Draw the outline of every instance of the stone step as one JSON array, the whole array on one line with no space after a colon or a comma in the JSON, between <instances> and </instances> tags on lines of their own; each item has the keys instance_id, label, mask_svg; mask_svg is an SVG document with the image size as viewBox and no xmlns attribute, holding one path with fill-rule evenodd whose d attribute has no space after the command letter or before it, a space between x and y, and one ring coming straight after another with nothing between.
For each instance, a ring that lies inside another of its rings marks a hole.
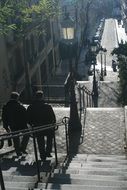
<instances>
[{"instance_id":1,"label":"stone step","mask_svg":"<svg viewBox=\"0 0 127 190\"><path fill-rule=\"evenodd\" d=\"M119 160L123 159L127 159L127 156L124 154L120 155L114 154L77 154L72 156L74 157L72 158L95 158L93 159L98 158L102 158L107 159L105 158L109 159L112 158L117 159L121 159Z\"/></svg>"},{"instance_id":2,"label":"stone step","mask_svg":"<svg viewBox=\"0 0 127 190\"><path fill-rule=\"evenodd\" d=\"M9 173L5 174L7 173L3 172L3 176L5 183L6 181L8 182L12 181L10 182L25 182L32 183L30 182L35 183L37 182L37 176L32 177L34 176L23 176L19 175L21 176L15 175L9 175Z\"/></svg>"},{"instance_id":3,"label":"stone step","mask_svg":"<svg viewBox=\"0 0 127 190\"><path fill-rule=\"evenodd\" d=\"M71 159L75 161L77 160L78 162L79 160L84 161L93 161L100 162L104 161L102 162L107 161L111 161L115 162L124 161L126 160L127 162L127 157L122 156L124 157L105 157L107 156L103 157L105 156L101 157L97 157L89 156L87 157L75 157Z\"/></svg>"},{"instance_id":4,"label":"stone step","mask_svg":"<svg viewBox=\"0 0 127 190\"><path fill-rule=\"evenodd\" d=\"M28 190L28 188L20 187L6 187L6 190ZM37 189L40 190L40 189L41 188Z\"/></svg>"},{"instance_id":5,"label":"stone step","mask_svg":"<svg viewBox=\"0 0 127 190\"><path fill-rule=\"evenodd\" d=\"M53 178L65 178L63 179L68 178L79 180L77 179L85 180L89 179L94 180L104 180L108 181L106 180L113 181L117 181L115 180L120 181L127 181L127 174L122 176L123 175L115 176L103 175L99 175L83 174L79 174L63 173L55 173L50 176Z\"/></svg>"},{"instance_id":6,"label":"stone step","mask_svg":"<svg viewBox=\"0 0 127 190\"><path fill-rule=\"evenodd\" d=\"M53 184L55 185L51 184L48 184L47 188L45 188L44 189L45 185L42 185L41 189L39 188L34 188L31 190L42 190L43 187L43 189L44 190L52 190L50 189L55 190L79 190L77 189L82 190L126 190L127 188L125 187L121 187L123 188L119 187L113 187L99 186L95 186L79 185L74 184L76 185L69 184L71 185L64 184L58 185L60 184ZM22 188L20 187L21 188L17 187L19 188L13 187L14 188L8 187L7 186L6 190L28 190L28 188Z\"/></svg>"},{"instance_id":7,"label":"stone step","mask_svg":"<svg viewBox=\"0 0 127 190\"><path fill-rule=\"evenodd\" d=\"M92 168L90 167L95 168L107 168L120 169L124 169L122 168L127 169L127 163L112 163L114 164L110 163L110 165L107 161L107 163L94 163L90 162L92 163L86 162L87 163L82 162L80 163L74 162L76 163L73 162L69 164L68 168L72 167L75 168L80 168L78 169L83 168Z\"/></svg>"},{"instance_id":8,"label":"stone step","mask_svg":"<svg viewBox=\"0 0 127 190\"><path fill-rule=\"evenodd\" d=\"M72 168L71 169L67 169L66 172L66 174L74 174L89 175L100 175L104 176L102 175L113 176L126 176L127 174L127 172L119 170L120 171L116 170L110 170L106 169L108 170L104 169L106 170L102 169L104 170L88 169L88 171L85 167L85 169L81 169L81 170L74 168L76 169ZM54 173L56 173L61 172L57 169L55 169Z\"/></svg>"},{"instance_id":9,"label":"stone step","mask_svg":"<svg viewBox=\"0 0 127 190\"><path fill-rule=\"evenodd\" d=\"M127 166L127 160L123 160L119 161L121 160L115 161L112 160L108 161L101 161L103 160L99 161L88 161L82 160L78 159L80 160L73 160L72 162L68 163L68 165L71 164L75 164L73 165L77 164L78 166L78 164L85 165L97 166L97 167L101 166L99 167L103 166L107 167L108 166L117 167L117 166L121 167L119 166L123 167L121 166Z\"/></svg>"},{"instance_id":10,"label":"stone step","mask_svg":"<svg viewBox=\"0 0 127 190\"><path fill-rule=\"evenodd\" d=\"M110 164L114 163L118 164L116 163L127 163L127 157L124 153L124 155L99 155L101 156L97 155L95 155L87 154L89 155L85 154L79 154L75 156L70 156L68 160L69 163L69 161L73 163L78 162L76 163L84 162L103 163L109 162L108 163L110 162Z\"/></svg>"},{"instance_id":11,"label":"stone step","mask_svg":"<svg viewBox=\"0 0 127 190\"><path fill-rule=\"evenodd\" d=\"M103 186L110 186L123 187L127 187L127 181L123 180L125 181L119 180L120 181L114 180L109 180L91 179L88 178L84 179L86 178L82 179L84 178L79 179L75 178L71 178L71 176L67 175L64 176L66 177L54 177L50 179L49 178L49 183L53 183L53 184L57 183L62 184L76 184L83 185L87 185L96 186L94 185ZM38 187L40 187L39 184Z\"/></svg>"},{"instance_id":12,"label":"stone step","mask_svg":"<svg viewBox=\"0 0 127 190\"><path fill-rule=\"evenodd\" d=\"M47 189L48 190L52 189L52 190L78 190L79 189L80 190L126 190L126 188L123 188L121 189L121 187L116 188L118 187L109 187L111 188L107 187L103 187L95 186L94 187L88 186L83 186L79 185L81 186L75 185L77 186L69 185L71 186L62 185L64 186L60 186L60 188L57 188L57 189L53 187L53 188L52 187ZM45 190L44 188L43 190Z\"/></svg>"},{"instance_id":13,"label":"stone step","mask_svg":"<svg viewBox=\"0 0 127 190\"><path fill-rule=\"evenodd\" d=\"M86 190L86 188L90 190L93 189L93 190L95 189L98 190L96 189L101 189L105 190L103 189L109 190L113 189L115 190L119 189L117 190L126 190L127 188L127 184L126 182L120 183L122 182L117 182L117 184L114 180L114 182L104 181L103 183L103 180L100 184L100 181L96 181L94 182L90 180L88 181L84 181L84 183L82 184L79 182L83 182L79 180L78 182L80 183L76 184L72 184L72 181L70 181L70 184L63 184L55 183L51 184L53 183L48 183L47 187L46 188L49 189L55 189L55 190L59 189L62 190L60 189L66 190L75 189L75 190L79 189L79 190L83 189ZM38 184L38 188L40 188L45 189L45 187L44 184L40 183Z\"/></svg>"},{"instance_id":14,"label":"stone step","mask_svg":"<svg viewBox=\"0 0 127 190\"><path fill-rule=\"evenodd\" d=\"M18 190L21 188L28 188L26 189L30 188L34 188L35 187L35 183L31 182L23 182L19 181L21 182L17 181L19 182L9 181L5 181L5 189L11 188L15 188L13 187L18 188L20 188Z\"/></svg>"},{"instance_id":15,"label":"stone step","mask_svg":"<svg viewBox=\"0 0 127 190\"><path fill-rule=\"evenodd\" d=\"M94 171L99 172L122 172L127 173L127 169L125 168L99 168L85 167L77 168L79 167L68 167L67 171L68 169L68 171L72 169L75 169L81 171L85 171L83 172L87 171L87 172L91 171L96 172Z\"/></svg>"},{"instance_id":16,"label":"stone step","mask_svg":"<svg viewBox=\"0 0 127 190\"><path fill-rule=\"evenodd\" d=\"M94 186L95 187L87 186L82 185L84 186L79 185L81 186L77 185L73 185L75 186L71 185L68 186L64 185L62 186L61 184L60 187L56 189L55 187L54 189L54 185L52 189L52 187L47 189L46 187L47 190L53 189L51 190L79 190L77 189L82 190L126 190L126 187L121 189L121 187L116 188L118 187L112 187L108 188L110 187L106 187L102 186L104 187ZM36 190L42 190L40 189L33 189ZM45 190L44 187L43 190Z\"/></svg>"}]
</instances>

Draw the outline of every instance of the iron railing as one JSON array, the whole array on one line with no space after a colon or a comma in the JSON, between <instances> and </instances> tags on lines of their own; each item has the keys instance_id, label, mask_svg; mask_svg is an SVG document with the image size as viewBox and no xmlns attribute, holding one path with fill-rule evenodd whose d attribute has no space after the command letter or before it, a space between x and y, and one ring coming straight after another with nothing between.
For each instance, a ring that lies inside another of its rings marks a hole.
<instances>
[{"instance_id":1,"label":"iron railing","mask_svg":"<svg viewBox=\"0 0 127 190\"><path fill-rule=\"evenodd\" d=\"M58 85L51 84L48 84L44 85L37 85L31 86L37 89L35 90L40 89L42 89L44 92L45 97L45 101L48 103L56 104L60 104L64 105L66 104L65 101L66 101L65 96L65 88L64 84L56 84Z\"/></svg>"},{"instance_id":2,"label":"iron railing","mask_svg":"<svg viewBox=\"0 0 127 190\"><path fill-rule=\"evenodd\" d=\"M79 99L79 105L80 117L81 119L81 114L85 112L83 111L88 107L93 107L94 106L93 97L93 92L92 92L89 90L88 89L85 85L82 85L78 84L77 87L78 95L77 95Z\"/></svg>"},{"instance_id":3,"label":"iron railing","mask_svg":"<svg viewBox=\"0 0 127 190\"><path fill-rule=\"evenodd\" d=\"M38 162L38 152L36 144L36 137L35 132L36 134L40 132L40 131L44 131L48 129L54 129L54 135L53 139L54 141L54 145L55 161L56 165L58 164L57 149L56 138L55 131L59 129L58 128L64 124L65 128L65 132L66 146L66 152L68 156L69 150L69 145L68 128L68 123L69 119L68 117L64 117L61 121L54 124L40 126L38 127L30 126L28 129L16 131L15 132L5 133L0 135L0 144L4 145L4 142L7 140L13 139L14 138L23 136L27 135L31 135L33 138L33 143L35 159L36 166L37 172L38 182L39 182L41 178L40 177L40 170ZM1 163L0 165L0 180L1 190L6 190L5 188L3 176L1 167ZM1 159L3 154L1 156L0 154L0 159ZM2 145L1 148L3 147Z\"/></svg>"}]
</instances>

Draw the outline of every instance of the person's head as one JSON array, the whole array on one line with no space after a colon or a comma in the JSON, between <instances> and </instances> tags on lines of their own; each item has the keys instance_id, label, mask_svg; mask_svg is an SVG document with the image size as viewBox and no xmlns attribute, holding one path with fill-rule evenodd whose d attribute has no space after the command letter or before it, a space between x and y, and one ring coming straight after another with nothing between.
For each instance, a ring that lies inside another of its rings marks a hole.
<instances>
[{"instance_id":1,"label":"person's head","mask_svg":"<svg viewBox=\"0 0 127 190\"><path fill-rule=\"evenodd\" d=\"M36 92L36 99L39 100L43 100L44 99L44 95L43 91L39 90Z\"/></svg>"},{"instance_id":2,"label":"person's head","mask_svg":"<svg viewBox=\"0 0 127 190\"><path fill-rule=\"evenodd\" d=\"M14 100L18 100L19 98L19 93L17 92L12 92L10 98Z\"/></svg>"}]
</instances>

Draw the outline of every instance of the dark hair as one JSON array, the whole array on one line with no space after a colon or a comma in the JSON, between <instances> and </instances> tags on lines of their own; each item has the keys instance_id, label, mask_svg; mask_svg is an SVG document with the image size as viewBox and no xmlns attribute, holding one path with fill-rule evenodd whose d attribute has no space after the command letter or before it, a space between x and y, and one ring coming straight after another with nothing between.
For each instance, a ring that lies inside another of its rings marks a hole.
<instances>
[{"instance_id":1,"label":"dark hair","mask_svg":"<svg viewBox=\"0 0 127 190\"><path fill-rule=\"evenodd\" d=\"M38 90L36 93L36 98L38 99L42 99L44 95L43 92L44 91Z\"/></svg>"},{"instance_id":2,"label":"dark hair","mask_svg":"<svg viewBox=\"0 0 127 190\"><path fill-rule=\"evenodd\" d=\"M19 93L17 92L12 92L11 95L11 99L13 99L17 100L19 97Z\"/></svg>"}]
</instances>

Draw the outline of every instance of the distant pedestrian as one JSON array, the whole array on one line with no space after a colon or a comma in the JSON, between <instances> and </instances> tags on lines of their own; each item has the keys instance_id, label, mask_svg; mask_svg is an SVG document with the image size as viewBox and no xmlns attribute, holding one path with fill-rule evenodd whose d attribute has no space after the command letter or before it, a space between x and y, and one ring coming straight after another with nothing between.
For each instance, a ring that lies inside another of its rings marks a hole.
<instances>
[{"instance_id":1,"label":"distant pedestrian","mask_svg":"<svg viewBox=\"0 0 127 190\"><path fill-rule=\"evenodd\" d=\"M50 125L55 123L56 122L56 118L53 110L52 107L44 102L44 96L42 91L37 91L36 94L35 101L27 108L28 122L31 125L33 125L33 127L37 127L41 126L46 127L46 125ZM55 129L52 128L36 133L37 140L40 156L40 157L43 161L47 158L45 157L51 157L52 147L52 143L54 135L54 130Z\"/></svg>"},{"instance_id":2,"label":"distant pedestrian","mask_svg":"<svg viewBox=\"0 0 127 190\"><path fill-rule=\"evenodd\" d=\"M112 60L112 67L114 72L115 72L117 71L117 67L116 69L117 65L117 64L115 60Z\"/></svg>"},{"instance_id":3,"label":"distant pedestrian","mask_svg":"<svg viewBox=\"0 0 127 190\"><path fill-rule=\"evenodd\" d=\"M26 108L20 103L18 99L19 99L19 93L15 92L12 92L11 95L10 99L3 107L2 112L2 116L3 126L7 132L13 132L24 129L27 129L27 121ZM23 155L21 154L23 153L27 154L26 150L27 144L28 144L29 136L24 136L20 138L20 137L13 138L13 141L15 149L17 156Z\"/></svg>"}]
</instances>

